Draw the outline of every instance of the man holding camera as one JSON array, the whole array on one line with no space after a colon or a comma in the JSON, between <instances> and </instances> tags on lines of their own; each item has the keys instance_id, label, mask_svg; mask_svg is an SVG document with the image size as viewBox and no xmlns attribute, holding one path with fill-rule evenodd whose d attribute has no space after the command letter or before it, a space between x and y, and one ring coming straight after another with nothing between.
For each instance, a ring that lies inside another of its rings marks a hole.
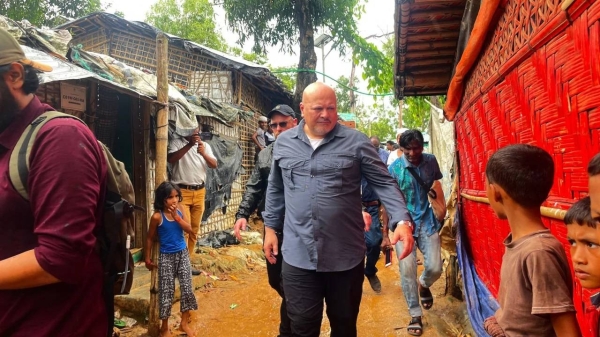
<instances>
[{"instance_id":1,"label":"man holding camera","mask_svg":"<svg viewBox=\"0 0 600 337\"><path fill-rule=\"evenodd\" d=\"M205 209L205 182L208 168L217 168L217 161L209 144L202 141L197 128L190 137L176 137L169 141L167 161L172 165L171 181L179 186L181 189L183 199L181 203L184 207L187 218L191 220L191 225L194 232L197 233L199 229L201 220ZM197 235L189 235L185 234L187 245L190 256L193 252L197 239ZM199 270L192 269L193 275L199 275Z\"/></svg>"}]
</instances>

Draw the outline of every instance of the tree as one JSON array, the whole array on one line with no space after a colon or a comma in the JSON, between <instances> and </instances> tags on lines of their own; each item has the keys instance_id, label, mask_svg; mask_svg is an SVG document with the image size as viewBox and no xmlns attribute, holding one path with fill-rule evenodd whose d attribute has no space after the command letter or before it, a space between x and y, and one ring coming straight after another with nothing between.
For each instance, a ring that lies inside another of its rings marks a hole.
<instances>
[{"instance_id":1,"label":"tree","mask_svg":"<svg viewBox=\"0 0 600 337\"><path fill-rule=\"evenodd\" d=\"M239 57L242 57L244 60L252 62L261 65L265 65L268 61L266 55L263 54L249 53L244 52L241 48L235 46L233 47L229 47L228 50L229 53Z\"/></svg>"},{"instance_id":2,"label":"tree","mask_svg":"<svg viewBox=\"0 0 600 337\"><path fill-rule=\"evenodd\" d=\"M372 49L366 41L355 33L358 31L355 18L364 12L364 7L359 0L331 0L327 1L319 0L271 0L266 3L262 0L222 0L229 25L239 36L240 43L244 43L251 39L254 41L253 51L257 53L266 53L266 47L280 45L281 50L292 53L294 46L300 46L298 69L315 70L317 59L314 47L315 28L320 27L331 32L333 39L333 44L341 55L345 55L349 44L355 54L362 55L364 50L376 54L381 52ZM294 95L294 106L298 106L303 91L309 84L318 80L314 72L298 72L296 78L296 87ZM374 61L367 61L368 65L372 66ZM376 59L373 55L369 59Z\"/></svg>"},{"instance_id":3,"label":"tree","mask_svg":"<svg viewBox=\"0 0 600 337\"><path fill-rule=\"evenodd\" d=\"M216 30L216 26L214 20L214 10L209 0L160 0L152 6L146 17L145 21L163 31L217 50L226 51L229 49L223 38Z\"/></svg>"},{"instance_id":4,"label":"tree","mask_svg":"<svg viewBox=\"0 0 600 337\"><path fill-rule=\"evenodd\" d=\"M402 111L402 118L404 127L410 129L418 129L423 132L426 132L428 127L429 123L431 108L429 104L424 100L428 97L418 96L413 97L405 97L404 102L404 107Z\"/></svg>"},{"instance_id":5,"label":"tree","mask_svg":"<svg viewBox=\"0 0 600 337\"><path fill-rule=\"evenodd\" d=\"M294 90L296 86L296 75L292 73L285 71L296 66L290 66L288 67L270 67L271 72L273 72L276 77L280 79L286 88L290 91L294 91Z\"/></svg>"},{"instance_id":6,"label":"tree","mask_svg":"<svg viewBox=\"0 0 600 337\"><path fill-rule=\"evenodd\" d=\"M340 112L351 112L351 102L350 91L351 93L350 86L350 79L344 76L340 76L337 80L338 84L335 90L336 93L338 110ZM355 81L351 89L357 90L358 81L355 77Z\"/></svg>"},{"instance_id":7,"label":"tree","mask_svg":"<svg viewBox=\"0 0 600 337\"><path fill-rule=\"evenodd\" d=\"M9 0L2 0L0 3L0 14L16 21L25 19L35 26L51 26L54 19L60 16L65 16L71 18L77 18L102 9L101 0Z\"/></svg>"}]
</instances>

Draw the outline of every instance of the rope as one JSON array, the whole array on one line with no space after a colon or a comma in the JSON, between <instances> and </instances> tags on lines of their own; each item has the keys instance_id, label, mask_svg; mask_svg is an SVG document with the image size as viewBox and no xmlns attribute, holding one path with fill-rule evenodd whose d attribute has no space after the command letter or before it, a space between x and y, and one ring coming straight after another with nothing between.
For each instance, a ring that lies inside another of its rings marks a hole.
<instances>
[{"instance_id":1,"label":"rope","mask_svg":"<svg viewBox=\"0 0 600 337\"><path fill-rule=\"evenodd\" d=\"M345 89L353 91L359 94L376 97L394 96L394 93L377 94L373 94L360 91L356 89L349 87L330 76L316 70L308 69L298 69L293 68L289 69L276 70L270 72L277 74L278 73L294 73L307 72L319 74L324 76L332 80Z\"/></svg>"}]
</instances>

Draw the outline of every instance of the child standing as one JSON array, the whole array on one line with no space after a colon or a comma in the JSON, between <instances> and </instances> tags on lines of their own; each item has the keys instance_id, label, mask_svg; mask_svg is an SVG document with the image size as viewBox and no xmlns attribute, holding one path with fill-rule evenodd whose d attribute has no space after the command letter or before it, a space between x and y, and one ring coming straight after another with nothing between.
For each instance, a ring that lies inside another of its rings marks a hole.
<instances>
[{"instance_id":1,"label":"child standing","mask_svg":"<svg viewBox=\"0 0 600 337\"><path fill-rule=\"evenodd\" d=\"M157 232L160 245L160 252L158 264L159 280L159 313L162 323L160 337L171 336L168 324L175 290L175 278L177 277L179 281L181 292L180 304L182 315L180 328L190 337L195 335L188 325L190 310L197 310L198 306L193 290L192 283L191 265L184 237L184 231L192 235L196 235L184 217L182 210L178 206L182 200L180 188L169 182L163 182L155 191L154 205L155 213L151 216L145 251L145 265L150 270L157 265L151 260L153 243Z\"/></svg>"},{"instance_id":2,"label":"child standing","mask_svg":"<svg viewBox=\"0 0 600 337\"><path fill-rule=\"evenodd\" d=\"M504 242L506 248L501 267L499 297L500 309L486 321L485 329L493 336L580 336L580 333L572 300L572 281L565 252L560 243L544 225L541 218L540 207L547 197L553 184L554 164L551 156L542 149L531 145L519 144L505 147L497 151L489 160L486 169L486 190L490 205L499 218L508 220L511 232Z\"/></svg>"}]
</instances>

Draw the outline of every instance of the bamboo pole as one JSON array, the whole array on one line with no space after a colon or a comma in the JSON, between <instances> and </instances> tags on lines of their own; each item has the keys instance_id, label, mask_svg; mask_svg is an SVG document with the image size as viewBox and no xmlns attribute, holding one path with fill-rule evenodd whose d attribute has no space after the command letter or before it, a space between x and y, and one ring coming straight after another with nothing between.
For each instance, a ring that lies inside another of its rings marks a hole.
<instances>
[{"instance_id":1,"label":"bamboo pole","mask_svg":"<svg viewBox=\"0 0 600 337\"><path fill-rule=\"evenodd\" d=\"M558 220L563 220L565 216L567 211L562 209L554 208L544 206L540 206L540 211L542 216ZM489 199L486 197L482 197L470 195L465 193L461 193L462 197L468 200L474 201L476 202L489 204Z\"/></svg>"},{"instance_id":2,"label":"bamboo pole","mask_svg":"<svg viewBox=\"0 0 600 337\"><path fill-rule=\"evenodd\" d=\"M166 180L167 149L168 135L168 37L161 33L157 35L156 43L157 53L157 101L163 105L157 114L156 151L155 186L156 187ZM158 336L160 328L158 292L158 271L156 267L151 271L150 308L148 331L150 336ZM154 244L152 258L155 263L158 263L159 247L158 239Z\"/></svg>"}]
</instances>

